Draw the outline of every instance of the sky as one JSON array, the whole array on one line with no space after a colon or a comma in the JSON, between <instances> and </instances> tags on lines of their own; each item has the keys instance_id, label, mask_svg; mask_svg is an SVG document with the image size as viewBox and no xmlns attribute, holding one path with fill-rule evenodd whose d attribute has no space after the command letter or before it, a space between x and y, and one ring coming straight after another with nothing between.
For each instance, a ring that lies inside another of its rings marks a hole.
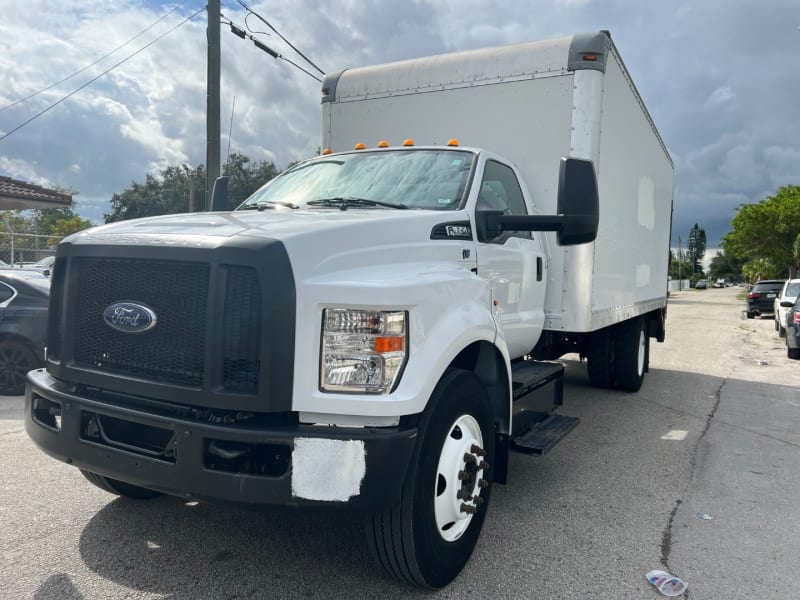
<instances>
[{"instance_id":1,"label":"sky","mask_svg":"<svg viewBox=\"0 0 800 600\"><path fill-rule=\"evenodd\" d=\"M672 245L685 241L694 222L706 230L709 247L717 247L739 205L767 198L786 184L800 185L800 3L795 0L675 0L666 3L635 0L341 0L244 1L325 72L449 52L544 39L603 29L609 30L676 165ZM0 174L45 186L75 189L75 212L100 224L112 195L168 166L205 164L206 13L201 13L0 142ZM204 8L204 0L167 3L131 0L0 0L0 137ZM320 142L320 84L284 60L271 57L222 26L222 156L237 151L256 161L267 160L279 167L314 154ZM241 28L269 31L235 0L222 0L222 14ZM9 105L82 69L144 30L166 14L163 20L121 49L71 79L16 105ZM314 71L275 34L257 33L258 39L282 55Z\"/></svg>"}]
</instances>

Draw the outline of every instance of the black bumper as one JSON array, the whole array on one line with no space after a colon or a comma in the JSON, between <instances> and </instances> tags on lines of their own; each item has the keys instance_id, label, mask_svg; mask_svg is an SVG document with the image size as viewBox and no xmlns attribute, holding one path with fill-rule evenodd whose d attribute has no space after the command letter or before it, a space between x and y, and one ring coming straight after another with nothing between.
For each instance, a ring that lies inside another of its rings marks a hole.
<instances>
[{"instance_id":1,"label":"black bumper","mask_svg":"<svg viewBox=\"0 0 800 600\"><path fill-rule=\"evenodd\" d=\"M416 439L417 429L328 427L307 425L274 426L269 428L239 427L180 419L78 397L42 369L29 373L25 399L25 428L32 441L48 454L71 465L115 479L183 498L250 506L286 506L353 509L368 512L388 509L398 500ZM318 487L313 481L311 486L325 496L327 489L341 487L341 481L323 480L336 475L319 473L308 454L297 455L298 447L308 447L310 439L316 451L335 448L323 458L331 467L330 473L341 467L345 473L353 470L343 462L337 465L336 448L348 448L341 453L342 461L364 461L365 470L354 495L320 499L316 492L308 493L309 472L320 479ZM234 472L220 455L248 448L263 461L262 474ZM134 431L145 443L125 438ZM92 421L101 424L102 435L86 435L99 429Z\"/></svg>"}]
</instances>

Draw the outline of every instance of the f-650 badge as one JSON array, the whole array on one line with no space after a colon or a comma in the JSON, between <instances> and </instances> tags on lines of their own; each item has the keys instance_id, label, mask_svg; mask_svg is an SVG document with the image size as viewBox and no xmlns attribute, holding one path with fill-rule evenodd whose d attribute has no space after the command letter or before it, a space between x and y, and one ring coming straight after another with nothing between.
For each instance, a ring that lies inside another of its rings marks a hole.
<instances>
[{"instance_id":1,"label":"f-650 badge","mask_svg":"<svg viewBox=\"0 0 800 600\"><path fill-rule=\"evenodd\" d=\"M108 326L118 331L125 333L143 333L151 329L156 325L157 319L155 312L145 305L126 301L120 301L112 304L106 307L103 313L103 319Z\"/></svg>"},{"instance_id":2,"label":"f-650 badge","mask_svg":"<svg viewBox=\"0 0 800 600\"><path fill-rule=\"evenodd\" d=\"M457 225L448 225L444 228L448 237L467 238L471 238L471 228L467 226Z\"/></svg>"}]
</instances>

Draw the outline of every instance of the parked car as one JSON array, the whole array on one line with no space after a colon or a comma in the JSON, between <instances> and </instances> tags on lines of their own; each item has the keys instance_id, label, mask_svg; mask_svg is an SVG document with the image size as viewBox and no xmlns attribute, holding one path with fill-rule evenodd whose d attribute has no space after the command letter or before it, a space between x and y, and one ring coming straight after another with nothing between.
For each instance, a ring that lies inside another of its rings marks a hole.
<instances>
[{"instance_id":1,"label":"parked car","mask_svg":"<svg viewBox=\"0 0 800 600\"><path fill-rule=\"evenodd\" d=\"M785 283L780 292L774 301L775 330L778 331L780 338L786 334L786 327L785 327L787 316L790 309L782 303L788 303L793 304L800 294L800 279L790 279Z\"/></svg>"},{"instance_id":2,"label":"parked car","mask_svg":"<svg viewBox=\"0 0 800 600\"><path fill-rule=\"evenodd\" d=\"M706 289L708 288L708 284L707 280L702 279L697 281L695 285L695 289Z\"/></svg>"},{"instance_id":3,"label":"parked car","mask_svg":"<svg viewBox=\"0 0 800 600\"><path fill-rule=\"evenodd\" d=\"M781 307L787 309L787 316L784 322L785 326L785 338L788 358L793 359L800 359L800 297L798 297L793 304L787 301L781 302Z\"/></svg>"},{"instance_id":4,"label":"parked car","mask_svg":"<svg viewBox=\"0 0 800 600\"><path fill-rule=\"evenodd\" d=\"M41 272L43 274L48 277L50 276L55 260L55 256L48 256L26 267L28 269Z\"/></svg>"},{"instance_id":5,"label":"parked car","mask_svg":"<svg viewBox=\"0 0 800 600\"><path fill-rule=\"evenodd\" d=\"M774 314L774 302L785 283L785 280L759 280L749 292L747 296L747 311L746 315L748 319L752 319L756 316L760 316L766 314Z\"/></svg>"},{"instance_id":6,"label":"parked car","mask_svg":"<svg viewBox=\"0 0 800 600\"><path fill-rule=\"evenodd\" d=\"M49 298L50 280L41 273L34 271L2 270L0 274L0 395L18 395L24 392L27 371L43 366L47 324L47 310Z\"/></svg>"}]
</instances>

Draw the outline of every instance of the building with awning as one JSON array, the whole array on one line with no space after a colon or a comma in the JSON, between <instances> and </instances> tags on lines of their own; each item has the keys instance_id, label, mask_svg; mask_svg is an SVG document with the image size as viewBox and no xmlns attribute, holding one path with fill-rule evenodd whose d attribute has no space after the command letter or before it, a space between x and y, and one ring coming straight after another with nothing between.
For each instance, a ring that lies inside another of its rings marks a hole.
<instances>
[{"instance_id":1,"label":"building with awning","mask_svg":"<svg viewBox=\"0 0 800 600\"><path fill-rule=\"evenodd\" d=\"M0 176L0 210L39 209L71 207L73 196L3 176Z\"/></svg>"}]
</instances>

